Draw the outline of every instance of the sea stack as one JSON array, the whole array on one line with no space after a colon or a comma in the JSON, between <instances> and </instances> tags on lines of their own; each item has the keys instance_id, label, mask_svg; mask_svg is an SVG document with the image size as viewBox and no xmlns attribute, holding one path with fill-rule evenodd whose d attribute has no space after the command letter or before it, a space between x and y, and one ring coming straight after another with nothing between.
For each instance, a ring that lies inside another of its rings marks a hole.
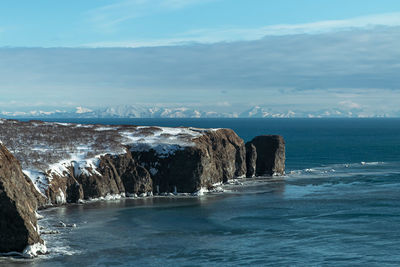
<instances>
[{"instance_id":1,"label":"sea stack","mask_svg":"<svg viewBox=\"0 0 400 267\"><path fill-rule=\"evenodd\" d=\"M255 146L256 154L256 175L261 176L284 175L285 169L285 142L282 136L276 135L262 135L254 138L249 142L245 144L247 148L253 149L251 145ZM253 168L253 164L254 152L247 151L247 160L248 176L249 174L249 169Z\"/></svg>"},{"instance_id":2,"label":"sea stack","mask_svg":"<svg viewBox=\"0 0 400 267\"><path fill-rule=\"evenodd\" d=\"M248 142L245 146L246 146L246 161L247 171L246 176L247 178L251 178L256 176L256 169L257 153L256 148L254 145L254 144Z\"/></svg>"},{"instance_id":3,"label":"sea stack","mask_svg":"<svg viewBox=\"0 0 400 267\"><path fill-rule=\"evenodd\" d=\"M0 141L0 143L0 234L0 253L11 253L15 252L20 253L24 256L32 257L39 253L45 253L46 249L43 241L40 237L37 224L36 211L38 204L38 198L42 198L36 192L32 183L24 174L18 161L5 147Z\"/></svg>"}]
</instances>

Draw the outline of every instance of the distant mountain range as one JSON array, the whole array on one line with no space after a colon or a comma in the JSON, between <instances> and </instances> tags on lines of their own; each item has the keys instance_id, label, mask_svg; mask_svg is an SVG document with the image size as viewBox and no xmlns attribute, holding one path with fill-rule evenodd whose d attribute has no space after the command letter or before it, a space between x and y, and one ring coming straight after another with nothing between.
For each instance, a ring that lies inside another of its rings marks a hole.
<instances>
[{"instance_id":1,"label":"distant mountain range","mask_svg":"<svg viewBox=\"0 0 400 267\"><path fill-rule=\"evenodd\" d=\"M294 110L289 110L282 112L275 112L268 108L258 106L254 106L247 110L241 113L231 112L224 112L206 111L185 107L152 107L140 105L124 105L92 110L84 107L77 107L72 111L60 111L62 110L49 111L35 110L27 112L10 112L6 111L0 112L0 117L7 118L316 118L339 117L399 117L400 112L389 114L369 114L359 109L346 110L340 109L327 109L310 112Z\"/></svg>"}]
</instances>

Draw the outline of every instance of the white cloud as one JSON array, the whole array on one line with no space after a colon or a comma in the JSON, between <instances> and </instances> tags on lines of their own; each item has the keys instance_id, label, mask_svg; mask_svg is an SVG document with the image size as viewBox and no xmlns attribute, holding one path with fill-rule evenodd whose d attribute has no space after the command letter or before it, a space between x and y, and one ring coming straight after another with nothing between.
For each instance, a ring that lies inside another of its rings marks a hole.
<instances>
[{"instance_id":1,"label":"white cloud","mask_svg":"<svg viewBox=\"0 0 400 267\"><path fill-rule=\"evenodd\" d=\"M104 6L88 11L89 20L93 23L95 27L103 31L113 31L120 24L129 20L154 14L162 13L180 9L197 4L208 2L213 0L125 0Z\"/></svg>"},{"instance_id":2,"label":"white cloud","mask_svg":"<svg viewBox=\"0 0 400 267\"><path fill-rule=\"evenodd\" d=\"M300 24L285 24L269 26L262 28L267 35L285 35L290 34L313 33L322 33L334 31L337 31L355 28L366 28L376 26L400 26L400 12L396 13L392 13L376 14L372 15L364 16L341 20L331 20L315 22Z\"/></svg>"},{"instance_id":3,"label":"white cloud","mask_svg":"<svg viewBox=\"0 0 400 267\"><path fill-rule=\"evenodd\" d=\"M309 35L305 34L267 37L256 41L192 45L173 47L160 47L133 49L74 49L56 48L52 49L16 48L12 49L6 48L0 49L0 94L5 106L9 100L31 102L44 101L47 106L56 103L61 106L61 102L70 101L75 106L83 106L91 108L96 105L138 103L165 104L180 103L191 103L229 111L237 109L250 103L265 105L281 112L304 110L321 110L327 108L338 108L356 113L353 109L359 106L365 114L390 114L400 106L400 60L400 27L383 27L379 28ZM14 59L23 57L23 61ZM231 106L224 106L228 102Z\"/></svg>"},{"instance_id":4,"label":"white cloud","mask_svg":"<svg viewBox=\"0 0 400 267\"><path fill-rule=\"evenodd\" d=\"M330 20L299 24L288 24L270 25L254 28L215 28L195 29L177 34L168 38L158 39L143 39L129 40L117 42L102 42L83 44L86 47L146 47L179 45L193 43L211 43L222 42L243 41L258 40L267 36L280 36L302 34L318 34L343 31L359 29L373 29L379 27L391 27L400 26L400 12L396 13L389 13L370 15L341 20ZM151 8L152 12L165 5L171 8L180 8L185 7L178 4L173 4L173 2L179 3L184 2L188 5L200 2L196 0L191 1L173 0L165 1L154 1ZM120 16L114 20L110 19L109 24L121 23L126 18L131 18L135 17L135 13L131 13L128 17ZM148 9L150 6L147 1L139 1L145 2ZM130 2L139 2L136 0ZM112 17L112 11L109 15Z\"/></svg>"},{"instance_id":5,"label":"white cloud","mask_svg":"<svg viewBox=\"0 0 400 267\"><path fill-rule=\"evenodd\" d=\"M350 100L345 100L338 103L338 104L343 107L350 109L361 109L361 105Z\"/></svg>"}]
</instances>

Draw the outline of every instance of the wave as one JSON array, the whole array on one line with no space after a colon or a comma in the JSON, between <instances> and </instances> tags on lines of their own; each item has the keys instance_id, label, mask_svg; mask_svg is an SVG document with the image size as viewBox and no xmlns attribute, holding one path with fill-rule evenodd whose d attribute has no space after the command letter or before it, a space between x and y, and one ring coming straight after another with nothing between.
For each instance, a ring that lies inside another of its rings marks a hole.
<instances>
[{"instance_id":1,"label":"wave","mask_svg":"<svg viewBox=\"0 0 400 267\"><path fill-rule=\"evenodd\" d=\"M380 161L368 162L363 161L355 163L345 163L333 164L315 167L311 167L302 169L295 170L291 170L286 173L285 178L298 178L305 177L310 178L314 176L328 176L339 175L343 176L369 174L381 174L387 172L398 172L400 166L400 162L378 162Z\"/></svg>"}]
</instances>

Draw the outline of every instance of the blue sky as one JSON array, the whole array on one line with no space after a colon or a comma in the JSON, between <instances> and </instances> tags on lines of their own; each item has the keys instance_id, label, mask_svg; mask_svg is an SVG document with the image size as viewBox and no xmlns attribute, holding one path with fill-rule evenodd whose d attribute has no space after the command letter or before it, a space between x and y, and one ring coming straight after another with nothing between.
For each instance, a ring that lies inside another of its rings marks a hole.
<instances>
[{"instance_id":1,"label":"blue sky","mask_svg":"<svg viewBox=\"0 0 400 267\"><path fill-rule=\"evenodd\" d=\"M171 105L188 105L228 111L259 105L278 111L297 110L346 109L370 115L400 115L399 75L400 67L400 1L391 0L278 0L87 0L83 1L23 0L18 1L4 0L0 5L0 110L72 108L81 105L91 107L126 104Z\"/></svg>"}]
</instances>

